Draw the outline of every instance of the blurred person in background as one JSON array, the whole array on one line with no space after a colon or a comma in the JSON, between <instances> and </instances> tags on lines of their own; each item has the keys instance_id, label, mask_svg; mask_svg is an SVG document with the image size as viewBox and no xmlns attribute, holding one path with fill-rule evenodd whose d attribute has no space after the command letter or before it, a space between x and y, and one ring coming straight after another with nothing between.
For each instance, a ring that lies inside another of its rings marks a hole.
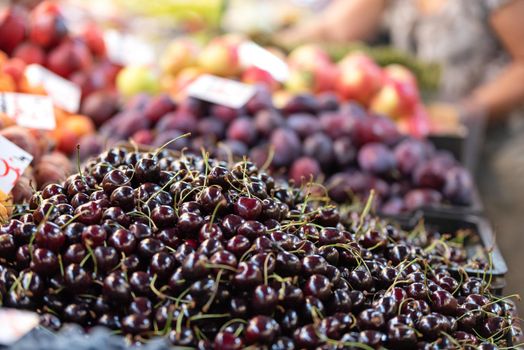
<instances>
[{"instance_id":1,"label":"blurred person in background","mask_svg":"<svg viewBox=\"0 0 524 350\"><path fill-rule=\"evenodd\" d=\"M488 216L493 220L498 241L509 265L508 292L524 293L524 275L519 270L524 264L524 255L521 251L524 246L524 144L524 73L524 0L332 0L331 4L316 17L278 34L278 40L286 44L297 44L305 42L345 42L370 39L382 29L388 31L392 46L410 54L421 60L441 64L442 70L439 99L454 102L465 118L480 118L487 115L489 125L482 156L478 165L478 180Z\"/></svg>"}]
</instances>

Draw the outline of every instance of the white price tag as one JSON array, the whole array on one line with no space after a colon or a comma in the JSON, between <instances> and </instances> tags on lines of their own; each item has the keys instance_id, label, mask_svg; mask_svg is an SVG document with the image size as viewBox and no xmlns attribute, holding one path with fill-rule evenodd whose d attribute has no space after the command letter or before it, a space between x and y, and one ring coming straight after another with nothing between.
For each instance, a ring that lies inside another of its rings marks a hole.
<instances>
[{"instance_id":1,"label":"white price tag","mask_svg":"<svg viewBox=\"0 0 524 350\"><path fill-rule=\"evenodd\" d=\"M0 93L0 112L2 112L13 119L18 125L29 128L48 130L52 130L56 128L56 123L52 101L50 97L41 95L18 93Z\"/></svg>"},{"instance_id":2,"label":"white price tag","mask_svg":"<svg viewBox=\"0 0 524 350\"><path fill-rule=\"evenodd\" d=\"M287 63L266 49L251 41L246 41L240 45L238 50L240 63L243 67L255 66L270 73L275 79L281 82L285 82L289 77L289 68Z\"/></svg>"},{"instance_id":3,"label":"white price tag","mask_svg":"<svg viewBox=\"0 0 524 350\"><path fill-rule=\"evenodd\" d=\"M255 93L255 87L250 85L227 79L211 75L202 75L193 82L187 87L187 92L190 96L210 102L226 106L232 108L239 108L246 104Z\"/></svg>"},{"instance_id":4,"label":"white price tag","mask_svg":"<svg viewBox=\"0 0 524 350\"><path fill-rule=\"evenodd\" d=\"M79 109L81 97L81 88L69 80L63 78L41 66L36 64L30 64L25 71L25 75L31 85L41 85L52 99L55 105L71 113L77 113Z\"/></svg>"},{"instance_id":5,"label":"white price tag","mask_svg":"<svg viewBox=\"0 0 524 350\"><path fill-rule=\"evenodd\" d=\"M0 190L5 193L9 193L31 162L33 158L33 156L4 137L0 136Z\"/></svg>"},{"instance_id":6,"label":"white price tag","mask_svg":"<svg viewBox=\"0 0 524 350\"><path fill-rule=\"evenodd\" d=\"M0 308L0 344L7 345L13 344L15 342L39 324L39 319L37 314L32 312L6 308Z\"/></svg>"},{"instance_id":7,"label":"white price tag","mask_svg":"<svg viewBox=\"0 0 524 350\"><path fill-rule=\"evenodd\" d=\"M131 35L124 35L115 30L109 30L104 33L104 39L106 46L108 56L112 62L126 66L129 65L147 65L154 64L156 58L153 47Z\"/></svg>"}]
</instances>

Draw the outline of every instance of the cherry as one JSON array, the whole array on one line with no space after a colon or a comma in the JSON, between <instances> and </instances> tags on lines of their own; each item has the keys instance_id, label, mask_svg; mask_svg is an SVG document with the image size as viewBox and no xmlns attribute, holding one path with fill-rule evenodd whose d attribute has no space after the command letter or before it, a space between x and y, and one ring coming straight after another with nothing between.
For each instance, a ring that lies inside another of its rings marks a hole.
<instances>
[{"instance_id":1,"label":"cherry","mask_svg":"<svg viewBox=\"0 0 524 350\"><path fill-rule=\"evenodd\" d=\"M50 250L43 248L36 248L32 254L31 268L40 274L45 275L49 275L53 273L58 270L59 266L58 260L56 254Z\"/></svg>"},{"instance_id":2,"label":"cherry","mask_svg":"<svg viewBox=\"0 0 524 350\"><path fill-rule=\"evenodd\" d=\"M150 330L151 326L151 323L149 319L146 315L138 314L132 314L123 318L121 322L122 328L125 332L133 334L137 334L144 333Z\"/></svg>"},{"instance_id":3,"label":"cherry","mask_svg":"<svg viewBox=\"0 0 524 350\"><path fill-rule=\"evenodd\" d=\"M241 235L237 235L229 239L227 243L227 249L238 257L242 256L250 247L251 245L250 241L245 236Z\"/></svg>"},{"instance_id":4,"label":"cherry","mask_svg":"<svg viewBox=\"0 0 524 350\"><path fill-rule=\"evenodd\" d=\"M257 343L261 343L270 344L276 337L280 331L280 328L277 322L272 318L265 316L260 315L250 319L246 327L245 332L245 338L246 342L250 344Z\"/></svg>"},{"instance_id":5,"label":"cherry","mask_svg":"<svg viewBox=\"0 0 524 350\"><path fill-rule=\"evenodd\" d=\"M69 321L72 322L84 325L88 322L90 318L89 311L87 305L83 304L68 304L64 310L64 318Z\"/></svg>"},{"instance_id":6,"label":"cherry","mask_svg":"<svg viewBox=\"0 0 524 350\"><path fill-rule=\"evenodd\" d=\"M154 182L158 180L160 175L160 167L157 160L150 158L143 158L138 160L135 166L135 176L137 181L142 182Z\"/></svg>"},{"instance_id":7,"label":"cherry","mask_svg":"<svg viewBox=\"0 0 524 350\"><path fill-rule=\"evenodd\" d=\"M67 266L64 271L64 281L66 285L72 290L76 292L82 291L87 289L91 285L92 281L91 275L83 267L78 264L73 263Z\"/></svg>"},{"instance_id":8,"label":"cherry","mask_svg":"<svg viewBox=\"0 0 524 350\"><path fill-rule=\"evenodd\" d=\"M317 332L317 330L314 325L310 324L305 326L298 329L294 332L294 339L296 344L301 348L310 349L314 349L322 343L322 341Z\"/></svg>"},{"instance_id":9,"label":"cherry","mask_svg":"<svg viewBox=\"0 0 524 350\"><path fill-rule=\"evenodd\" d=\"M65 243L66 237L62 231L61 231L59 226L50 222L46 222L40 226L35 233L35 241L40 247L47 248L55 252L59 251Z\"/></svg>"},{"instance_id":10,"label":"cherry","mask_svg":"<svg viewBox=\"0 0 524 350\"><path fill-rule=\"evenodd\" d=\"M276 306L277 302L277 294L274 289L269 286L265 285L258 285L254 290L252 295L251 304L254 311L261 314L265 314L270 315L273 311Z\"/></svg>"},{"instance_id":11,"label":"cherry","mask_svg":"<svg viewBox=\"0 0 524 350\"><path fill-rule=\"evenodd\" d=\"M214 346L216 349L231 350L243 349L243 343L242 339L237 336L233 333L224 331L225 332L219 332L215 337L214 342Z\"/></svg>"},{"instance_id":12,"label":"cherry","mask_svg":"<svg viewBox=\"0 0 524 350\"><path fill-rule=\"evenodd\" d=\"M159 252L154 254L151 258L150 267L150 272L162 278L167 277L172 274L176 266L176 261L169 253Z\"/></svg>"},{"instance_id":13,"label":"cherry","mask_svg":"<svg viewBox=\"0 0 524 350\"><path fill-rule=\"evenodd\" d=\"M244 197L240 197L236 202L234 206L235 214L236 214L247 220L253 220L258 218L262 211L262 204L260 200L256 198Z\"/></svg>"},{"instance_id":14,"label":"cherry","mask_svg":"<svg viewBox=\"0 0 524 350\"><path fill-rule=\"evenodd\" d=\"M113 298L119 301L127 301L131 298L130 290L130 286L122 274L118 272L112 272L104 279L103 284L103 290L104 294L109 298Z\"/></svg>"},{"instance_id":15,"label":"cherry","mask_svg":"<svg viewBox=\"0 0 524 350\"><path fill-rule=\"evenodd\" d=\"M331 294L332 289L332 285L328 278L322 275L316 274L312 274L306 282L304 289L305 294L315 296L321 300L325 300L329 298Z\"/></svg>"},{"instance_id":16,"label":"cherry","mask_svg":"<svg viewBox=\"0 0 524 350\"><path fill-rule=\"evenodd\" d=\"M194 346L196 342L196 338L193 332L190 328L185 327L181 327L180 331L174 330L171 331L168 335L168 337L170 341L173 345L188 346Z\"/></svg>"},{"instance_id":17,"label":"cherry","mask_svg":"<svg viewBox=\"0 0 524 350\"><path fill-rule=\"evenodd\" d=\"M185 212L180 215L178 219L178 223L177 227L180 233L188 235L195 234L193 233L197 232L204 223L203 217L196 213L192 212Z\"/></svg>"}]
</instances>

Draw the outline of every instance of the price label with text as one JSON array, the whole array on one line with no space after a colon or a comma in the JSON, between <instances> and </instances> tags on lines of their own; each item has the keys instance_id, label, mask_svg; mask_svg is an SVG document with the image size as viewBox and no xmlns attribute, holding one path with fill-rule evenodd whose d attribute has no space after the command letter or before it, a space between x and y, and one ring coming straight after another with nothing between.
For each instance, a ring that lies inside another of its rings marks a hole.
<instances>
[{"instance_id":1,"label":"price label with text","mask_svg":"<svg viewBox=\"0 0 524 350\"><path fill-rule=\"evenodd\" d=\"M38 85L42 86L53 101L55 105L71 113L77 113L79 109L81 97L81 90L78 85L56 74L37 64L30 64L25 71L25 75L31 85Z\"/></svg>"},{"instance_id":2,"label":"price label with text","mask_svg":"<svg viewBox=\"0 0 524 350\"><path fill-rule=\"evenodd\" d=\"M254 86L249 85L235 81L211 75L202 75L188 86L187 91L188 95L199 99L233 108L239 108L246 104L251 98L255 94L255 90Z\"/></svg>"},{"instance_id":3,"label":"price label with text","mask_svg":"<svg viewBox=\"0 0 524 350\"><path fill-rule=\"evenodd\" d=\"M273 78L281 82L285 82L289 77L289 68L286 62L268 50L251 41L246 41L239 46L239 59L242 66L246 67L253 66L266 71L273 76Z\"/></svg>"},{"instance_id":4,"label":"price label with text","mask_svg":"<svg viewBox=\"0 0 524 350\"><path fill-rule=\"evenodd\" d=\"M39 324L39 319L36 313L14 309L6 308L0 308L0 344L9 345L14 343L23 336Z\"/></svg>"},{"instance_id":5,"label":"price label with text","mask_svg":"<svg viewBox=\"0 0 524 350\"><path fill-rule=\"evenodd\" d=\"M56 128L56 123L52 101L50 97L41 95L18 93L0 93L0 112L2 112L13 119L18 125L29 128L48 130L52 130Z\"/></svg>"},{"instance_id":6,"label":"price label with text","mask_svg":"<svg viewBox=\"0 0 524 350\"><path fill-rule=\"evenodd\" d=\"M0 190L5 193L9 193L25 170L29 165L33 158L33 156L4 137L0 136Z\"/></svg>"},{"instance_id":7,"label":"price label with text","mask_svg":"<svg viewBox=\"0 0 524 350\"><path fill-rule=\"evenodd\" d=\"M109 30L104 33L104 40L107 50L107 54L111 61L125 66L130 65L147 65L154 64L155 60L156 60L154 48L150 45L134 36L127 34L122 34L115 30ZM131 52L134 54L129 54Z\"/></svg>"}]
</instances>

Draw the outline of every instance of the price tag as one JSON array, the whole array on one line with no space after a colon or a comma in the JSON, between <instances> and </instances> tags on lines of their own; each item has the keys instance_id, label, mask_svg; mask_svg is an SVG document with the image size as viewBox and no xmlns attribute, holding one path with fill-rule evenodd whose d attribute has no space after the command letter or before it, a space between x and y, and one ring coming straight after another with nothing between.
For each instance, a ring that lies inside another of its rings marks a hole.
<instances>
[{"instance_id":1,"label":"price tag","mask_svg":"<svg viewBox=\"0 0 524 350\"><path fill-rule=\"evenodd\" d=\"M251 41L247 41L239 45L238 53L241 65L245 67L255 66L270 73L275 79L281 82L285 82L289 77L289 68L286 62L281 59L266 49Z\"/></svg>"},{"instance_id":2,"label":"price tag","mask_svg":"<svg viewBox=\"0 0 524 350\"><path fill-rule=\"evenodd\" d=\"M48 130L52 130L56 128L56 123L52 101L50 97L41 95L18 93L0 93L0 112L2 112L13 119L18 125L29 128Z\"/></svg>"},{"instance_id":3,"label":"price tag","mask_svg":"<svg viewBox=\"0 0 524 350\"><path fill-rule=\"evenodd\" d=\"M34 157L4 137L0 136L0 190L5 193L9 193L25 170L29 165Z\"/></svg>"},{"instance_id":4,"label":"price tag","mask_svg":"<svg viewBox=\"0 0 524 350\"><path fill-rule=\"evenodd\" d=\"M39 319L37 314L35 313L13 309L5 308L0 308L0 344L7 345L13 344L15 342L39 324Z\"/></svg>"},{"instance_id":5,"label":"price tag","mask_svg":"<svg viewBox=\"0 0 524 350\"><path fill-rule=\"evenodd\" d=\"M249 99L255 94L255 87L250 85L227 79L211 75L202 75L193 82L187 87L187 92L190 96L207 101L233 108L239 108L246 104Z\"/></svg>"},{"instance_id":6,"label":"price tag","mask_svg":"<svg viewBox=\"0 0 524 350\"><path fill-rule=\"evenodd\" d=\"M41 66L36 64L30 64L25 71L25 75L31 85L38 85L42 86L53 101L55 105L71 113L77 113L79 109L81 97L81 88L69 80L63 78Z\"/></svg>"},{"instance_id":7,"label":"price tag","mask_svg":"<svg viewBox=\"0 0 524 350\"><path fill-rule=\"evenodd\" d=\"M108 56L112 62L126 66L129 65L147 65L154 64L156 58L155 56L154 49L149 45L133 36L122 34L115 30L109 30L104 33L104 39L106 46Z\"/></svg>"}]
</instances>

